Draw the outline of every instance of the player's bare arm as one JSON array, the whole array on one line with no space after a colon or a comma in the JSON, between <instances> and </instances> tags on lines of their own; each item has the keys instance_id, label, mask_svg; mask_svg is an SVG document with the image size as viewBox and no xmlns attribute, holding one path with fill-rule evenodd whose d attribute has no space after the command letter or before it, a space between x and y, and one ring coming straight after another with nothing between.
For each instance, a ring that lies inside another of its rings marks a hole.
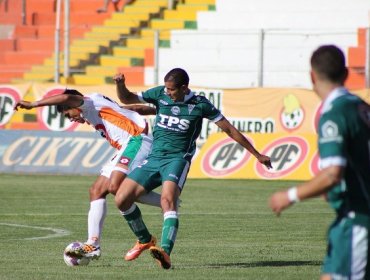
<instances>
[{"instance_id":1,"label":"player's bare arm","mask_svg":"<svg viewBox=\"0 0 370 280\"><path fill-rule=\"evenodd\" d=\"M286 191L281 191L274 193L271 197L269 201L269 205L273 212L275 212L278 216L284 210L296 202L321 195L326 193L334 186L339 183L342 178L344 170L342 166L330 166L320 171L313 179L298 186L290 189Z\"/></svg>"},{"instance_id":2,"label":"player's bare arm","mask_svg":"<svg viewBox=\"0 0 370 280\"><path fill-rule=\"evenodd\" d=\"M18 110L18 108L26 109L29 110L33 108L45 106L60 105L66 105L72 108L80 106L83 102L83 98L82 96L63 94L47 97L38 101L32 102L26 101L24 100L20 101L15 105L14 110Z\"/></svg>"},{"instance_id":3,"label":"player's bare arm","mask_svg":"<svg viewBox=\"0 0 370 280\"><path fill-rule=\"evenodd\" d=\"M153 107L145 105L135 104L133 105L127 105L121 106L122 108L130 110L135 111L141 115L155 115L156 113L156 109Z\"/></svg>"},{"instance_id":4,"label":"player's bare arm","mask_svg":"<svg viewBox=\"0 0 370 280\"><path fill-rule=\"evenodd\" d=\"M141 103L141 101L138 96L134 93L127 89L125 82L125 76L121 73L117 73L113 78L116 84L116 87L117 95L120 101L125 104L132 104Z\"/></svg>"},{"instance_id":5,"label":"player's bare arm","mask_svg":"<svg viewBox=\"0 0 370 280\"><path fill-rule=\"evenodd\" d=\"M226 118L222 118L220 121L216 122L216 125L220 128L226 133L228 134L228 136L235 140L235 141L241 145L246 149L253 155L255 156L260 163L264 165L268 168L272 168L270 157L260 154L249 141L244 135L240 133L240 131L235 128Z\"/></svg>"}]
</instances>

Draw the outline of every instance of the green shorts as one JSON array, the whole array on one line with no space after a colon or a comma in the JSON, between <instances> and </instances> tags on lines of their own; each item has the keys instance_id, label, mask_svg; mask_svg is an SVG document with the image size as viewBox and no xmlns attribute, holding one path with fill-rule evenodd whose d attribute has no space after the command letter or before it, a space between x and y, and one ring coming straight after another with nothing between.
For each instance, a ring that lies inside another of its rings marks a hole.
<instances>
[{"instance_id":1,"label":"green shorts","mask_svg":"<svg viewBox=\"0 0 370 280\"><path fill-rule=\"evenodd\" d=\"M370 263L368 263L370 250L369 249L369 240L370 216L366 216L358 213L351 212L345 217L338 217L333 223L329 229L328 234L328 247L322 270L323 274L330 274L333 279L370 279Z\"/></svg>"},{"instance_id":2,"label":"green shorts","mask_svg":"<svg viewBox=\"0 0 370 280\"><path fill-rule=\"evenodd\" d=\"M146 159L150 152L152 144L152 138L142 134L143 135L134 136L129 139L120 149L115 151L109 162L105 164L101 170L101 175L110 178L112 171L119 171L123 172L122 168L117 167L117 164L120 163L128 166L130 170L128 170L123 173L129 173Z\"/></svg>"},{"instance_id":3,"label":"green shorts","mask_svg":"<svg viewBox=\"0 0 370 280\"><path fill-rule=\"evenodd\" d=\"M151 191L162 184L165 181L172 181L177 184L181 192L185 183L190 166L190 162L182 158L173 158L167 159L149 156L145 161L131 172L128 177L144 187L148 192Z\"/></svg>"}]
</instances>

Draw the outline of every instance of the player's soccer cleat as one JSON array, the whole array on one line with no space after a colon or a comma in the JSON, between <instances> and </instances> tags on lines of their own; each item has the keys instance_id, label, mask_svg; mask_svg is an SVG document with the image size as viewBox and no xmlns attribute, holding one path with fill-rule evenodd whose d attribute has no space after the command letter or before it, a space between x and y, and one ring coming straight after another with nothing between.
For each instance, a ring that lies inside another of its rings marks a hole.
<instances>
[{"instance_id":1,"label":"player's soccer cleat","mask_svg":"<svg viewBox=\"0 0 370 280\"><path fill-rule=\"evenodd\" d=\"M167 269L171 268L171 264L170 257L163 249L153 246L149 248L151 256L154 258L163 269Z\"/></svg>"},{"instance_id":2,"label":"player's soccer cleat","mask_svg":"<svg viewBox=\"0 0 370 280\"><path fill-rule=\"evenodd\" d=\"M94 259L100 259L98 258L102 255L101 254L100 246L96 246L84 243L78 250L78 253L82 256L93 260Z\"/></svg>"},{"instance_id":3,"label":"player's soccer cleat","mask_svg":"<svg viewBox=\"0 0 370 280\"><path fill-rule=\"evenodd\" d=\"M151 247L156 245L156 239L153 235L148 243L139 243L141 242L137 241L134 247L127 252L124 258L127 261L131 261L139 257L139 256L143 251L148 249Z\"/></svg>"}]
</instances>

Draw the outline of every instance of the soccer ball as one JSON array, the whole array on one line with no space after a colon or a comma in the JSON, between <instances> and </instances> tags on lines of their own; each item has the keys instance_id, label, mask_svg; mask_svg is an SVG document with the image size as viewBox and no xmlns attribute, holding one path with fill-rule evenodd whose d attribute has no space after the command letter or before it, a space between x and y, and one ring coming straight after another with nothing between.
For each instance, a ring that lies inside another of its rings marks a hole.
<instances>
[{"instance_id":1,"label":"soccer ball","mask_svg":"<svg viewBox=\"0 0 370 280\"><path fill-rule=\"evenodd\" d=\"M83 244L83 243L76 241L71 243L65 248L63 255L64 260L67 265L70 266L77 266L82 265L80 266L85 266L89 264L90 260L89 258L79 256L72 252L75 250L84 245Z\"/></svg>"}]
</instances>

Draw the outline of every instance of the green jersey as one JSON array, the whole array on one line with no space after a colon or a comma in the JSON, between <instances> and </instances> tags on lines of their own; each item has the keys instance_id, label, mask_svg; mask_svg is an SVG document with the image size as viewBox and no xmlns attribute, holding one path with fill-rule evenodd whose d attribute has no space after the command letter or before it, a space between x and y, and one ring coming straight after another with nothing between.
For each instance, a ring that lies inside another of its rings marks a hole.
<instances>
[{"instance_id":1,"label":"green jersey","mask_svg":"<svg viewBox=\"0 0 370 280\"><path fill-rule=\"evenodd\" d=\"M174 102L165 92L165 86L159 86L138 94L145 102L154 104L157 110L155 124L153 131L153 143L151 156L170 158L173 157L182 157L190 161L196 150L196 140L201 132L203 117L215 122L223 118L221 112L206 98L202 96L197 96L192 92L185 96L184 102Z\"/></svg>"},{"instance_id":2,"label":"green jersey","mask_svg":"<svg viewBox=\"0 0 370 280\"><path fill-rule=\"evenodd\" d=\"M338 214L346 214L351 211L353 211L370 215L370 106L357 96L351 94L344 88L336 88L328 97L324 102L321 113L319 124L319 136L318 143L321 167L324 168L331 166L341 166L345 167L345 172L342 181L328 192L328 201Z\"/></svg>"}]
</instances>

